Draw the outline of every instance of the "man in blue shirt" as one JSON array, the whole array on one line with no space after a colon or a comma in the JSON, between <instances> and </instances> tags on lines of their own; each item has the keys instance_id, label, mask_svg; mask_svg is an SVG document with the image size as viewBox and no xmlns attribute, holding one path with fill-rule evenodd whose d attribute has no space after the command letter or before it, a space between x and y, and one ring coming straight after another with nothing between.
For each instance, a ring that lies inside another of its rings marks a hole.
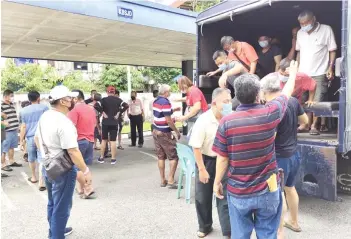
<instances>
[{"instance_id":1,"label":"man in blue shirt","mask_svg":"<svg viewBox=\"0 0 351 239\"><path fill-rule=\"evenodd\" d=\"M24 150L24 141L26 140L27 145L28 159L29 164L32 174L33 175L27 179L32 183L37 183L38 181L36 174L37 163L40 163L40 153L35 143L35 139L34 138L38 123L40 118L43 113L49 109L46 105L40 104L40 94L36 91L32 91L28 93L28 99L32 104L24 108L21 112L20 142L21 150ZM41 191L45 190L44 182L41 176L41 170L39 170L39 190Z\"/></svg>"}]
</instances>

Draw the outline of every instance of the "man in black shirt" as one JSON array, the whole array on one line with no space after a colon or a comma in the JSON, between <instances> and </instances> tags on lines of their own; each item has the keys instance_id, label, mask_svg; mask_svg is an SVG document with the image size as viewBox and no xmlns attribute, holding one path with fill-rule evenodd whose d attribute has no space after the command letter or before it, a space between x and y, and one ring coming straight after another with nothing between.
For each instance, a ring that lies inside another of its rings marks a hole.
<instances>
[{"instance_id":1,"label":"man in black shirt","mask_svg":"<svg viewBox=\"0 0 351 239\"><path fill-rule=\"evenodd\" d=\"M92 90L91 93L91 97L89 99L85 100L85 103L88 104L92 103L94 100L94 95L98 92L96 90Z\"/></svg>"},{"instance_id":2,"label":"man in black shirt","mask_svg":"<svg viewBox=\"0 0 351 239\"><path fill-rule=\"evenodd\" d=\"M101 100L101 105L103 117L102 122L102 137L101 152L100 156L98 160L99 163L104 163L104 152L107 144L107 140L110 139L111 149L111 164L116 164L116 152L117 148L116 145L116 141L118 129L118 121L119 115L124 113L127 108L123 108L123 101L119 98L115 96L116 90L112 85L107 88L107 96Z\"/></svg>"},{"instance_id":3,"label":"man in black shirt","mask_svg":"<svg viewBox=\"0 0 351 239\"><path fill-rule=\"evenodd\" d=\"M301 160L297 150L297 132L298 124L306 124L308 121L308 117L296 98L290 97L285 115L277 128L275 143L276 158L278 167L284 169L284 190L286 194L286 200L290 210L290 218L288 222L284 222L284 213L286 210L286 204L284 199L283 212L281 218L281 224L278 233L278 238L284 238L283 231L283 225L290 229L297 232L302 231L298 224L298 206L299 198L295 188L295 183ZM278 75L271 75L264 77L261 81L261 87L263 94L263 96L267 102L272 100L281 94L280 81Z\"/></svg>"},{"instance_id":4,"label":"man in black shirt","mask_svg":"<svg viewBox=\"0 0 351 239\"><path fill-rule=\"evenodd\" d=\"M258 40L259 45L262 49L258 52L258 57L259 57L258 61L261 66L264 73L266 75L270 73L275 72L279 70L279 65L282 58L282 55L281 50L278 46L274 45L271 44L271 38L270 38L266 36L261 36Z\"/></svg>"}]
</instances>

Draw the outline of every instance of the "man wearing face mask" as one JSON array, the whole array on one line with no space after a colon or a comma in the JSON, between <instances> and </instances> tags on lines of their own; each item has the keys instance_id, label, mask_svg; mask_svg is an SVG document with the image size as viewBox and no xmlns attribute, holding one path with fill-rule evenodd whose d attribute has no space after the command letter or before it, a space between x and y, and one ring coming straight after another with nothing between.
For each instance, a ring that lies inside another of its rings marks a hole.
<instances>
[{"instance_id":1,"label":"man wearing face mask","mask_svg":"<svg viewBox=\"0 0 351 239\"><path fill-rule=\"evenodd\" d=\"M301 105L305 105L308 107L312 106L315 102L314 103L314 98L316 90L316 82L315 80L304 73L298 72L296 75L295 85L294 90L292 96L298 99L298 100ZM272 73L266 76L275 76L279 77L281 84L281 86L282 90L286 83L289 78L289 66L291 62L288 58L284 58L280 63L279 68L279 72ZM301 132L309 128L308 124L301 124L298 129L299 132ZM307 94L308 98L306 99Z\"/></svg>"},{"instance_id":2,"label":"man wearing face mask","mask_svg":"<svg viewBox=\"0 0 351 239\"><path fill-rule=\"evenodd\" d=\"M316 81L317 86L315 94L314 101L319 102L327 101L328 88L334 77L334 73L333 69L335 61L337 47L333 31L331 27L320 23L316 21L316 18L311 11L302 11L298 17L301 28L297 34L296 50L298 51L297 56L297 61L299 61L299 72L305 73ZM321 124L320 129L318 132L317 125L316 125L318 118L314 117L310 132L311 135L319 135L319 131L324 132L327 131L325 118L321 118Z\"/></svg>"},{"instance_id":3,"label":"man wearing face mask","mask_svg":"<svg viewBox=\"0 0 351 239\"><path fill-rule=\"evenodd\" d=\"M20 167L23 165L16 162L14 158L14 148L18 148L18 135L19 121L17 116L16 109L14 103L14 95L13 91L9 90L5 90L3 94L3 100L1 104L1 112L7 115L7 119L8 125L5 129L6 133L6 138L2 144L1 151L2 155L1 156L1 164L2 162L1 169L4 171L8 171L8 172L12 171L12 167ZM6 153L9 159L10 165L6 165Z\"/></svg>"},{"instance_id":4,"label":"man wearing face mask","mask_svg":"<svg viewBox=\"0 0 351 239\"><path fill-rule=\"evenodd\" d=\"M258 60L259 63L262 67L264 74L269 74L269 73L278 71L279 67L279 64L282 58L282 55L281 50L278 46L274 45L271 44L271 38L270 38L266 36L263 36L259 37L258 42L261 48L262 48L258 55L259 59Z\"/></svg>"},{"instance_id":5,"label":"man wearing face mask","mask_svg":"<svg viewBox=\"0 0 351 239\"><path fill-rule=\"evenodd\" d=\"M143 135L143 131L144 113L143 104L141 100L137 98L137 92L132 90L131 95L131 100L129 100L128 105L129 105L128 112L128 116L130 120L131 136L131 143L130 147L135 147L136 145L136 136L137 138L136 131L137 128L138 132L138 148L142 148L144 141Z\"/></svg>"},{"instance_id":6,"label":"man wearing face mask","mask_svg":"<svg viewBox=\"0 0 351 239\"><path fill-rule=\"evenodd\" d=\"M232 109L230 92L228 89L218 88L212 92L212 99L211 108L199 117L195 123L192 132L189 143L193 148L197 166L196 168L195 185L195 202L199 227L197 234L198 237L203 238L213 230L212 227L213 222L212 215L213 187L216 170L216 153L212 151L212 148L220 120L225 116L232 113ZM216 200L218 213L223 236L230 238L231 232L227 198L225 198ZM227 176L222 181L225 190L227 182ZM227 195L225 191L223 195Z\"/></svg>"},{"instance_id":7,"label":"man wearing face mask","mask_svg":"<svg viewBox=\"0 0 351 239\"><path fill-rule=\"evenodd\" d=\"M181 137L180 133L174 123L174 119L172 119L173 110L171 104L169 100L171 86L164 84L160 86L157 98L153 101L153 117L154 115L152 131L156 152L158 159L158 164L161 180L160 187L164 187L168 186L168 188L173 189L177 189L178 186L174 178L178 163L178 157L176 149L176 138L172 135L172 130L177 136L178 141ZM170 168L169 173L168 180L166 179L165 174L165 160L168 159Z\"/></svg>"},{"instance_id":8,"label":"man wearing face mask","mask_svg":"<svg viewBox=\"0 0 351 239\"><path fill-rule=\"evenodd\" d=\"M63 154L63 150L67 152L73 164L71 169L65 171L54 179L50 178L47 171L43 169L48 195L47 217L49 225L49 239L61 239L72 232L72 228L66 226L70 213L72 207L73 195L77 174L77 168L83 173L86 184L91 185L92 177L90 170L86 165L78 146L77 139L77 133L76 128L70 119L66 116L72 105L72 97L77 97L78 93L69 91L67 87L60 85L53 88L50 92L49 97L52 108L41 115L35 135L38 139L38 144L42 155L45 156L44 165L46 160L54 160L59 155Z\"/></svg>"}]
</instances>

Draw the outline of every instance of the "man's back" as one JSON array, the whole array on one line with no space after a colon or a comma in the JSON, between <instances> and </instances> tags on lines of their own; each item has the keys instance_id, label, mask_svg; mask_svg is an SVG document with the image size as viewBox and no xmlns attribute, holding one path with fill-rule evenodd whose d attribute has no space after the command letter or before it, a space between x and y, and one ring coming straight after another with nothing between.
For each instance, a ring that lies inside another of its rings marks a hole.
<instances>
[{"instance_id":1,"label":"man's back","mask_svg":"<svg viewBox=\"0 0 351 239\"><path fill-rule=\"evenodd\" d=\"M277 128L277 133L275 141L275 148L276 156L286 158L291 157L296 152L297 142L297 134L298 120L298 116L305 114L303 109L296 98L291 97L288 102L287 110L284 117L280 123Z\"/></svg>"},{"instance_id":2,"label":"man's back","mask_svg":"<svg viewBox=\"0 0 351 239\"><path fill-rule=\"evenodd\" d=\"M91 142L94 142L94 132L96 124L96 115L95 111L93 107L84 103L77 103L73 109L68 113L68 117L70 118L77 129L78 139L79 140L85 139Z\"/></svg>"},{"instance_id":3,"label":"man's back","mask_svg":"<svg viewBox=\"0 0 351 239\"><path fill-rule=\"evenodd\" d=\"M102 123L102 124L107 125L117 125L119 120L115 119L115 117L120 110L121 105L123 101L118 97L114 96L107 96L101 100L101 104L103 112L109 117L107 118L103 118Z\"/></svg>"},{"instance_id":4,"label":"man's back","mask_svg":"<svg viewBox=\"0 0 351 239\"><path fill-rule=\"evenodd\" d=\"M38 104L32 104L22 109L21 114L21 122L25 124L26 128L26 137L33 137L35 134L39 120L43 113L49 109L46 105Z\"/></svg>"}]
</instances>

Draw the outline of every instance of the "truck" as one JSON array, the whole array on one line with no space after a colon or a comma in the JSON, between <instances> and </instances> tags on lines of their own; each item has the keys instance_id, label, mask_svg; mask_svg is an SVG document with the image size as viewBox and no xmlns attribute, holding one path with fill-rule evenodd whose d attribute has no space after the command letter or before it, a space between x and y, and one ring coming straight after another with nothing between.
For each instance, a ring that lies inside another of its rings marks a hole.
<instances>
[{"instance_id":1,"label":"truck","mask_svg":"<svg viewBox=\"0 0 351 239\"><path fill-rule=\"evenodd\" d=\"M298 150L302 158L296 186L299 193L331 201L337 201L342 199L341 194L351 194L351 69L351 54L350 50L351 40L351 10L348 0L336 1L301 1L269 0L231 1L227 0L220 3L200 13L197 18L197 50L196 75L194 82L203 92L208 102L210 102L211 93L218 85L218 77L207 77L205 73L218 69L212 59L212 54L217 50L221 49L220 40L222 36L231 36L236 40L246 42L258 48L258 36L263 35L272 36L279 39L281 48L283 52L283 57L287 55L291 47L291 29L299 25L297 18L300 12L306 9L314 12L318 22L332 26L338 47L337 54L337 60L335 64L335 77L329 89L328 102L316 103L313 107L305 108L306 112L312 112L319 116L328 118L329 132L314 136L304 133L298 133Z\"/></svg>"}]
</instances>

